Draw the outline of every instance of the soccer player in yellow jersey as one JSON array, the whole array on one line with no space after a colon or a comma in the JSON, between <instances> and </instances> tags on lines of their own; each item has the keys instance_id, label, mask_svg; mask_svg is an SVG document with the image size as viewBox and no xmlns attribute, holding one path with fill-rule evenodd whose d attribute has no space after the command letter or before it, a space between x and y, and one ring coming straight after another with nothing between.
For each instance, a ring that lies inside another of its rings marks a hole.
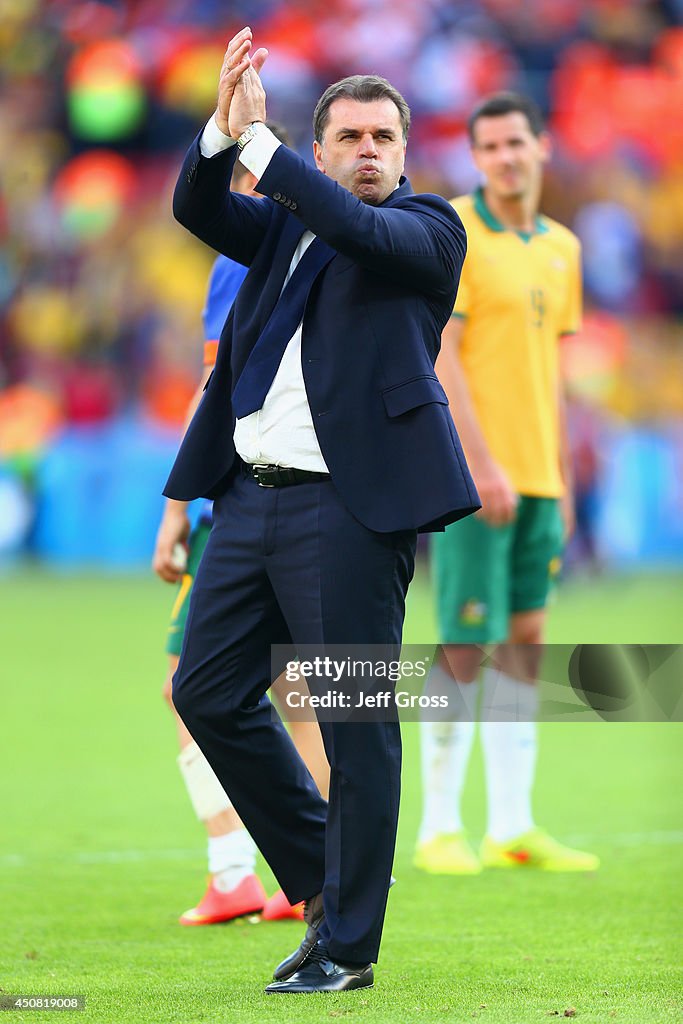
<instances>
[{"instance_id":1,"label":"soccer player in yellow jersey","mask_svg":"<svg viewBox=\"0 0 683 1024\"><path fill-rule=\"evenodd\" d=\"M588 871L599 867L596 856L563 846L535 824L530 806L536 756L537 678L549 590L573 517L559 368L559 338L579 329L581 310L580 242L566 227L538 213L544 165L550 156L550 141L535 103L513 93L499 93L480 103L468 122L472 157L484 180L481 189L452 201L466 228L469 246L452 318L445 331L438 368L482 503L482 511L433 537L432 560L443 661L434 668L430 686L458 689L459 721L422 722L424 813L415 856L415 865L434 874L473 874L485 867ZM477 704L480 700L488 807L488 826L479 857L471 846L461 823L459 803L473 738ZM498 644L493 660L478 679L483 645Z\"/></svg>"}]
</instances>

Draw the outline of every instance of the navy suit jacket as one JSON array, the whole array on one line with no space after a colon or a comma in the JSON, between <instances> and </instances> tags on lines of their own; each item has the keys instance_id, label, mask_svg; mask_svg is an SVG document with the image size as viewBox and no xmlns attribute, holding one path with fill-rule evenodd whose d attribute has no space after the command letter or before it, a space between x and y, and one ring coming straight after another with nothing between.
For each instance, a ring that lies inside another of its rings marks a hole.
<instances>
[{"instance_id":1,"label":"navy suit jacket","mask_svg":"<svg viewBox=\"0 0 683 1024\"><path fill-rule=\"evenodd\" d=\"M214 371L181 446L163 493L179 500L218 496L229 487L238 463L233 443L234 417L231 406L232 389L279 296L296 246L307 227L336 251L317 277L306 304L302 332L302 369L314 427L333 482L344 504L361 523L379 533L407 529L435 530L479 508L479 502L448 407L446 395L434 372L442 330L452 312L466 247L465 231L454 209L440 196L414 194L406 178L380 207L367 206L285 146L278 148L258 186L263 198L246 197L228 191L237 146L207 160L200 154L198 135L187 154L175 189L173 209L177 220L211 247L250 268L222 331Z\"/></svg>"}]
</instances>

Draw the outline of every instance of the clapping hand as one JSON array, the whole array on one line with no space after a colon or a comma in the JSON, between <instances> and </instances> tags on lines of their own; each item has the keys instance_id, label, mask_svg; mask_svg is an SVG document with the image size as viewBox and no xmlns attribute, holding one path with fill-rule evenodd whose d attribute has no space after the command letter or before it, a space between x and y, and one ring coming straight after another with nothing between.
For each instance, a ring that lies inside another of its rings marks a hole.
<instances>
[{"instance_id":1,"label":"clapping hand","mask_svg":"<svg viewBox=\"0 0 683 1024\"><path fill-rule=\"evenodd\" d=\"M258 49L251 58L249 54L252 43L252 31L248 26L235 35L228 45L222 65L219 81L217 109L215 115L217 125L225 134L237 139L250 124L256 121L266 122L266 95L259 74L269 52L264 48Z\"/></svg>"}]
</instances>

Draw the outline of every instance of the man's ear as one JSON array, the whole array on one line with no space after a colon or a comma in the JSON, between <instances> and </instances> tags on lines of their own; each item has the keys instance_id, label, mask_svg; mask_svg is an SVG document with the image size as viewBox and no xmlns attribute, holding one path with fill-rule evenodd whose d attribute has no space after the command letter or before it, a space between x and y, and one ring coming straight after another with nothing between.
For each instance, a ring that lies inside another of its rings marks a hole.
<instances>
[{"instance_id":1,"label":"man's ear","mask_svg":"<svg viewBox=\"0 0 683 1024\"><path fill-rule=\"evenodd\" d=\"M313 151L315 162L317 169L323 173L326 173L323 160L323 152L321 144L317 141L314 140L313 145Z\"/></svg>"}]
</instances>

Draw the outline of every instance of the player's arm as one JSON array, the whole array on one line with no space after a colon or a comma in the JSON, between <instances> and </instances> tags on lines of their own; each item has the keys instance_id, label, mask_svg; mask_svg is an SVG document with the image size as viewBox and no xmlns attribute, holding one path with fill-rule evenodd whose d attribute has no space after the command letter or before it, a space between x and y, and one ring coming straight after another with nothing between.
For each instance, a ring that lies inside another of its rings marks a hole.
<instances>
[{"instance_id":1,"label":"player's arm","mask_svg":"<svg viewBox=\"0 0 683 1024\"><path fill-rule=\"evenodd\" d=\"M518 498L504 471L494 460L478 421L460 358L460 347L466 322L462 317L452 316L443 332L441 350L436 365L436 371L448 397L451 411L482 505L481 510L476 514L493 526L505 525L514 518Z\"/></svg>"},{"instance_id":2,"label":"player's arm","mask_svg":"<svg viewBox=\"0 0 683 1024\"><path fill-rule=\"evenodd\" d=\"M190 523L188 513L188 502L167 498L157 534L152 564L154 572L163 580L170 583L177 583L183 575L183 569L179 568L174 556L174 549L177 544L183 544L188 538L190 531ZM196 410L213 367L209 365L204 367L201 380L189 404L185 419L183 433L185 432Z\"/></svg>"},{"instance_id":3,"label":"player's arm","mask_svg":"<svg viewBox=\"0 0 683 1024\"><path fill-rule=\"evenodd\" d=\"M566 306L560 328L558 342L560 349L557 404L558 410L560 474L564 487L561 505L565 541L569 540L575 529L575 506L571 452L569 440L566 395L566 362L563 356L562 345L563 339L576 334L581 326L583 298L582 293L581 248L578 238L571 236L571 248L568 259L570 271L568 276Z\"/></svg>"},{"instance_id":4,"label":"player's arm","mask_svg":"<svg viewBox=\"0 0 683 1024\"><path fill-rule=\"evenodd\" d=\"M571 537L575 528L575 506L573 473L568 428L567 406L564 381L561 374L558 383L559 448L560 472L564 488L561 502L561 506L565 544Z\"/></svg>"}]
</instances>

